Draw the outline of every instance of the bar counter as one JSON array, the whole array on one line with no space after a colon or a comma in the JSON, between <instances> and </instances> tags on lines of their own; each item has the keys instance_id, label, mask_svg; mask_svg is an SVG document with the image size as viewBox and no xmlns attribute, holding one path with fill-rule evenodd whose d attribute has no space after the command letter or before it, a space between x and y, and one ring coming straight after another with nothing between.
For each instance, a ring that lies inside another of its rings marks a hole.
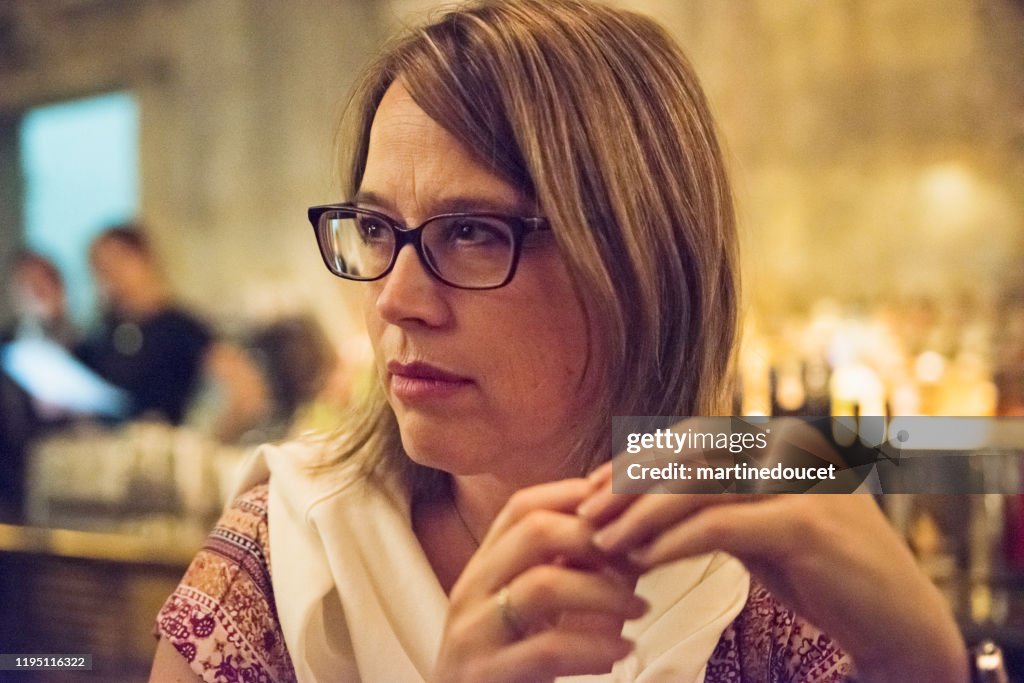
<instances>
[{"instance_id":1,"label":"bar counter","mask_svg":"<svg viewBox=\"0 0 1024 683\"><path fill-rule=\"evenodd\" d=\"M161 533L144 535L120 532L88 531L0 523L0 554L23 554L75 560L86 560L182 568L186 566L203 540L202 532L197 533L194 528L165 528Z\"/></svg>"},{"instance_id":2,"label":"bar counter","mask_svg":"<svg viewBox=\"0 0 1024 683\"><path fill-rule=\"evenodd\" d=\"M0 523L0 652L12 654L93 654L93 671L70 672L18 672L18 683L95 682L105 681L121 683L147 680L156 641L152 634L153 620L160 606L176 585L206 532L192 523L175 523L165 520L158 523L136 524L133 529L101 530L78 530Z\"/></svg>"}]
</instances>

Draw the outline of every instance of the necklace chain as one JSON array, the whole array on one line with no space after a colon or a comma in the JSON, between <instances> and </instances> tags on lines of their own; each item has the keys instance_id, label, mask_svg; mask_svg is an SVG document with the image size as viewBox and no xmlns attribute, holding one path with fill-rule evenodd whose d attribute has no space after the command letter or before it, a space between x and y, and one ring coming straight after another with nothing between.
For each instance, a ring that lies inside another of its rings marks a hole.
<instances>
[{"instance_id":1,"label":"necklace chain","mask_svg":"<svg viewBox=\"0 0 1024 683\"><path fill-rule=\"evenodd\" d=\"M451 498L451 504L454 511L466 532L474 544L476 548L480 548L480 542L476 535L473 532L462 513L453 494Z\"/></svg>"}]
</instances>

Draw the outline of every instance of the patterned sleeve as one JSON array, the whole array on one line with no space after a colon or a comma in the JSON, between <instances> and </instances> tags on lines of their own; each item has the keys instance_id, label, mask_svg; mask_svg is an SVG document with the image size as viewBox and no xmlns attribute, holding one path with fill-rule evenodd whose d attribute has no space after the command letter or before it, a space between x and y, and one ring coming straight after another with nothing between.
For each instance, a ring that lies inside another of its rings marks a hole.
<instances>
[{"instance_id":1,"label":"patterned sleeve","mask_svg":"<svg viewBox=\"0 0 1024 683\"><path fill-rule=\"evenodd\" d=\"M278 623L270 577L267 523L267 488L265 484L251 489L236 500L220 519L202 549L198 552L179 585L165 603L157 616L155 629L158 636L168 640L188 662L192 670L206 682L249 681L264 683L291 683L296 678Z\"/></svg>"},{"instance_id":2,"label":"patterned sleeve","mask_svg":"<svg viewBox=\"0 0 1024 683\"><path fill-rule=\"evenodd\" d=\"M779 683L851 683L855 680L852 660L837 644L821 631L778 602L764 586L752 579L747 602L740 614L724 632L708 664L705 679L707 683L744 683L748 681Z\"/></svg>"}]
</instances>

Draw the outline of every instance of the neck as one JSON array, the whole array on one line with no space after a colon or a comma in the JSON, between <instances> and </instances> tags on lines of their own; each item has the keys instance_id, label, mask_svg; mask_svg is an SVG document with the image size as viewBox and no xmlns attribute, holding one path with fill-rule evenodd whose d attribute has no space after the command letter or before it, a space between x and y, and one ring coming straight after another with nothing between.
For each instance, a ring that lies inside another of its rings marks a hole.
<instances>
[{"instance_id":1,"label":"neck","mask_svg":"<svg viewBox=\"0 0 1024 683\"><path fill-rule=\"evenodd\" d=\"M164 310L168 304L168 298L162 287L155 287L149 288L145 288L138 291L131 301L124 302L122 309L127 314L132 317L141 318L145 318Z\"/></svg>"},{"instance_id":2,"label":"neck","mask_svg":"<svg viewBox=\"0 0 1024 683\"><path fill-rule=\"evenodd\" d=\"M474 539L482 541L497 515L515 490L488 476L465 476L463 477L453 477L452 488L452 502Z\"/></svg>"},{"instance_id":3,"label":"neck","mask_svg":"<svg viewBox=\"0 0 1024 683\"><path fill-rule=\"evenodd\" d=\"M482 541L494 520L512 495L519 489L569 476L552 472L549 476L538 477L534 480L524 481L511 481L507 478L492 474L462 475L452 475L452 501L463 520L476 539Z\"/></svg>"},{"instance_id":4,"label":"neck","mask_svg":"<svg viewBox=\"0 0 1024 683\"><path fill-rule=\"evenodd\" d=\"M559 478L555 475L535 481L517 481L510 483L509 479L493 474L451 475L451 497L430 498L414 504L413 515L414 530L444 591L448 594L464 570L465 566L486 536L494 520L514 492L522 487Z\"/></svg>"}]
</instances>

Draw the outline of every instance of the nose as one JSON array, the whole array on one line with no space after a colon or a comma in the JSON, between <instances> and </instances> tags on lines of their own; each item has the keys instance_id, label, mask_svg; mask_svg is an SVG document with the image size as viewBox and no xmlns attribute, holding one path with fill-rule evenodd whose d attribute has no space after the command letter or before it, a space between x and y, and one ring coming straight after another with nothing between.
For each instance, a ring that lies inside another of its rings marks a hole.
<instances>
[{"instance_id":1,"label":"nose","mask_svg":"<svg viewBox=\"0 0 1024 683\"><path fill-rule=\"evenodd\" d=\"M448 287L428 272L412 244L407 244L399 250L394 266L388 275L383 278L376 299L376 309L381 318L389 323L401 326L443 327L450 320L451 314L446 297Z\"/></svg>"}]
</instances>

